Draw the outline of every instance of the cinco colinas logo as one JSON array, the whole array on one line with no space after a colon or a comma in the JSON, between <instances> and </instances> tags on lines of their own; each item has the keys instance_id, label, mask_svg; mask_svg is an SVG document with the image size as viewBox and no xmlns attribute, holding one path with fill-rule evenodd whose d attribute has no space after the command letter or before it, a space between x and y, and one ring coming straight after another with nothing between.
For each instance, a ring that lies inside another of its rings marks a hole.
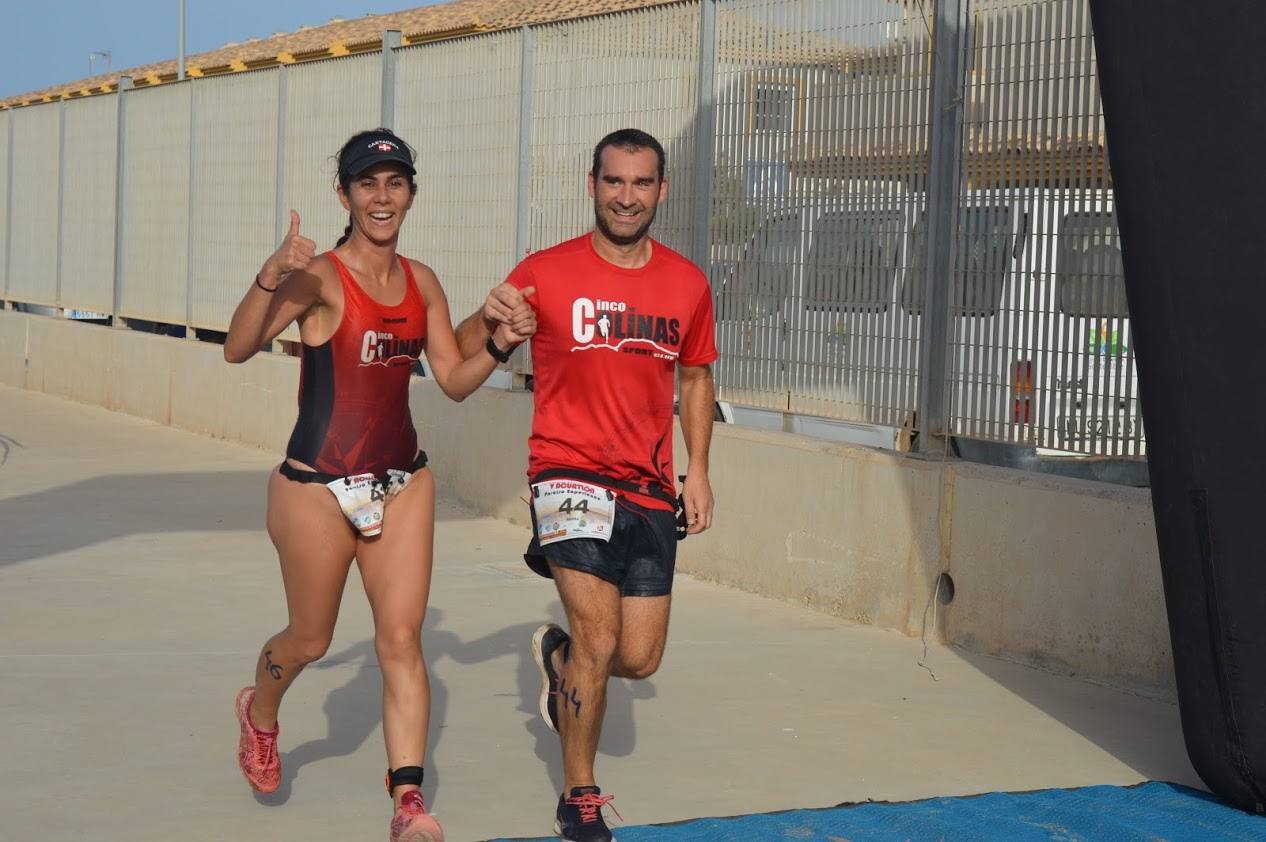
<instances>
[{"instance_id":1,"label":"cinco colinas logo","mask_svg":"<svg viewBox=\"0 0 1266 842\"><path fill-rule=\"evenodd\" d=\"M368 330L363 334L360 359L361 366L374 365L408 365L421 356L423 342L422 338L397 338L392 333L372 330Z\"/></svg>"},{"instance_id":2,"label":"cinco colinas logo","mask_svg":"<svg viewBox=\"0 0 1266 842\"><path fill-rule=\"evenodd\" d=\"M680 338L680 320L637 311L623 302L580 297L574 300L572 307L572 320L573 338L578 344L572 348L572 352L602 349L631 354L651 355L661 359L677 359Z\"/></svg>"}]
</instances>

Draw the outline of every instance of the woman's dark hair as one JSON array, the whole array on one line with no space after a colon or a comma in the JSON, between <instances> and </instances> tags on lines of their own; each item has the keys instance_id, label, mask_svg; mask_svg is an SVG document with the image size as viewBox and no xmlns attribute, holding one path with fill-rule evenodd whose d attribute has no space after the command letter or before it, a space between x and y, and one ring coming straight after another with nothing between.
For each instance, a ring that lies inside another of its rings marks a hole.
<instances>
[{"instance_id":1,"label":"woman's dark hair","mask_svg":"<svg viewBox=\"0 0 1266 842\"><path fill-rule=\"evenodd\" d=\"M406 150L411 161L416 159L416 154L412 147L388 129L380 128L359 132L348 139L340 149L336 157L337 171L336 182L346 195L349 191L351 182L357 173L351 173L345 165L351 153L359 148L364 141L386 135L396 142L400 148ZM349 213L349 221L342 235L336 242L334 248L340 247L349 239L353 230L352 218ZM409 172L410 193L415 196L418 188L414 174Z\"/></svg>"}]
</instances>

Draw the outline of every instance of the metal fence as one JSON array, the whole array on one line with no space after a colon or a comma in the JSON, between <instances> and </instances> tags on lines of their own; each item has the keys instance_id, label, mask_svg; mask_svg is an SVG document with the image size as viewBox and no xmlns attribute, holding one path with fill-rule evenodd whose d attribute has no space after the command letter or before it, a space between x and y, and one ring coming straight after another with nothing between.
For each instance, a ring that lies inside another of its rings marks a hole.
<instances>
[{"instance_id":1,"label":"metal fence","mask_svg":"<svg viewBox=\"0 0 1266 842\"><path fill-rule=\"evenodd\" d=\"M719 394L737 405L920 431L924 446L949 434L1071 453L1138 456L1144 449L1086 0L691 0L652 8L407 47L388 37L383 51L0 112L0 275L6 300L223 331L243 290L298 209L304 234L329 248L347 223L333 192L335 151L355 130L392 124L417 148L419 193L402 235L401 249L433 266L444 283L455 321L471 311L524 253L579 234L592 225L585 176L593 143L608 130L632 124L656 133L668 150L670 193L654 234L705 266L716 298Z\"/></svg>"},{"instance_id":2,"label":"metal fence","mask_svg":"<svg viewBox=\"0 0 1266 842\"><path fill-rule=\"evenodd\" d=\"M915 269L920 256L905 245L910 221L925 211L931 44L919 6L874 0L847 3L729 0L719 10L717 79L718 110L712 229L722 392L739 402L806 414L901 426L916 408L920 319L895 299L897 281Z\"/></svg>"},{"instance_id":3,"label":"metal fence","mask_svg":"<svg viewBox=\"0 0 1266 842\"><path fill-rule=\"evenodd\" d=\"M406 220L400 247L428 264L441 278L455 322L479 307L492 283L505 277L516 261L516 210L518 202L519 122L523 34L518 31L407 48L400 50L395 107L397 127L417 151L418 197Z\"/></svg>"}]
</instances>

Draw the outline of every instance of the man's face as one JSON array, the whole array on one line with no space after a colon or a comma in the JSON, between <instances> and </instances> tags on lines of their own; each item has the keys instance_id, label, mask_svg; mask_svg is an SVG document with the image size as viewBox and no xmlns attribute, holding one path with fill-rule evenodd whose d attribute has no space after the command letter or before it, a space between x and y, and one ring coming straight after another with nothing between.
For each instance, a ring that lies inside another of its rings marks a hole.
<instances>
[{"instance_id":1,"label":"man's face","mask_svg":"<svg viewBox=\"0 0 1266 842\"><path fill-rule=\"evenodd\" d=\"M596 227L600 234L615 245L626 246L635 244L645 236L655 217L657 207L667 197L667 180L659 180L657 155L653 149L645 148L632 151L610 145L602 150L599 173L589 175L589 193L594 200Z\"/></svg>"}]
</instances>

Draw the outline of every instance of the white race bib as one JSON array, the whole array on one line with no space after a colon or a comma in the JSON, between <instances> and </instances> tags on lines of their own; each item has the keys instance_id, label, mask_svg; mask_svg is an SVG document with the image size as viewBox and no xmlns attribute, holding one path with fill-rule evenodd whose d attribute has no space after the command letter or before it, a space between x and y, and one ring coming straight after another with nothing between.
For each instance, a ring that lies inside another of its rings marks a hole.
<instances>
[{"instance_id":1,"label":"white race bib","mask_svg":"<svg viewBox=\"0 0 1266 842\"><path fill-rule=\"evenodd\" d=\"M538 539L541 546L576 538L594 538L609 542L613 526L616 493L593 484L571 479L551 479L532 485L534 511L536 516Z\"/></svg>"},{"instance_id":2,"label":"white race bib","mask_svg":"<svg viewBox=\"0 0 1266 842\"><path fill-rule=\"evenodd\" d=\"M387 493L372 472L343 478L327 484L336 497L345 515L355 528L368 538L381 532L384 507Z\"/></svg>"}]
</instances>

